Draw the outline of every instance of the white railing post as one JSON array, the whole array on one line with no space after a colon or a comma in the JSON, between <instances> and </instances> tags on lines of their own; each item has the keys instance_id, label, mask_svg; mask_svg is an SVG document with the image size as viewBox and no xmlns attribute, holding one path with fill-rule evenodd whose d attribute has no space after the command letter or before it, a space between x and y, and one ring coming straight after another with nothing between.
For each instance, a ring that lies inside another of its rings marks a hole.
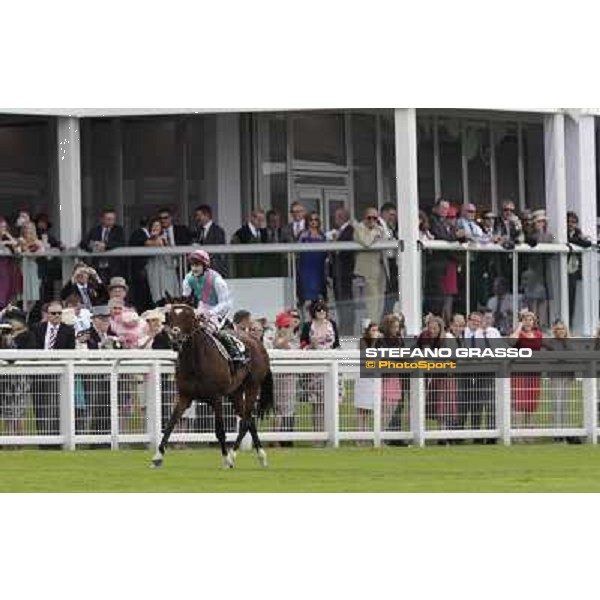
<instances>
[{"instance_id":1,"label":"white railing post","mask_svg":"<svg viewBox=\"0 0 600 600\"><path fill-rule=\"evenodd\" d=\"M596 361L590 361L584 372L583 385L582 387L584 407L584 425L586 432L587 442L593 444L597 444L598 436L598 416L597 411L598 401L597 392L598 394L597 377L597 365Z\"/></svg>"},{"instance_id":2,"label":"white railing post","mask_svg":"<svg viewBox=\"0 0 600 600\"><path fill-rule=\"evenodd\" d=\"M75 450L76 446L75 441L75 387L74 382L75 374L74 363L70 361L65 365L64 370L60 377L60 398L59 402L61 434L63 438L63 449L71 451Z\"/></svg>"},{"instance_id":3,"label":"white railing post","mask_svg":"<svg viewBox=\"0 0 600 600\"><path fill-rule=\"evenodd\" d=\"M421 375L412 373L410 377L410 416L411 430L413 435L414 445L418 447L425 447L425 378Z\"/></svg>"},{"instance_id":4,"label":"white railing post","mask_svg":"<svg viewBox=\"0 0 600 600\"><path fill-rule=\"evenodd\" d=\"M374 448L381 448L382 418L382 392L383 388L381 386L381 393L375 395L373 407L374 408L373 413L374 441Z\"/></svg>"},{"instance_id":5,"label":"white railing post","mask_svg":"<svg viewBox=\"0 0 600 600\"><path fill-rule=\"evenodd\" d=\"M496 413L497 424L500 432L500 438L503 445L508 446L511 444L511 382L508 363L502 362L499 366L496 375L495 395Z\"/></svg>"},{"instance_id":6,"label":"white railing post","mask_svg":"<svg viewBox=\"0 0 600 600\"><path fill-rule=\"evenodd\" d=\"M324 399L325 403L324 410L324 421L325 429L328 435L328 444L336 449L339 445L339 416L338 393L338 385L339 371L337 359L333 358L329 363L329 370L325 377L325 382Z\"/></svg>"},{"instance_id":7,"label":"white railing post","mask_svg":"<svg viewBox=\"0 0 600 600\"><path fill-rule=\"evenodd\" d=\"M162 428L162 402L161 371L159 361L154 361L151 366L148 376L146 391L147 415L147 429L149 437L149 442L151 450L157 450L161 440Z\"/></svg>"},{"instance_id":8,"label":"white railing post","mask_svg":"<svg viewBox=\"0 0 600 600\"><path fill-rule=\"evenodd\" d=\"M115 451L119 449L119 418L118 395L118 361L113 361L110 376L110 410L111 432L111 450Z\"/></svg>"}]
</instances>

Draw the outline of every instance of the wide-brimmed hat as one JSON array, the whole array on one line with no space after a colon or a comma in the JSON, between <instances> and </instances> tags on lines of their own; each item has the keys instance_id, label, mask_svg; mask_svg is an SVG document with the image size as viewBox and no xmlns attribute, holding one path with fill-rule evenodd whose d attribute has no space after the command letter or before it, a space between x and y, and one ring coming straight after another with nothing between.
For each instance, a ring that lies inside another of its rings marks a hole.
<instances>
[{"instance_id":1,"label":"wide-brimmed hat","mask_svg":"<svg viewBox=\"0 0 600 600\"><path fill-rule=\"evenodd\" d=\"M93 319L94 318L110 317L110 309L108 305L102 305L104 306L99 306L93 307L92 312Z\"/></svg>"},{"instance_id":2,"label":"wide-brimmed hat","mask_svg":"<svg viewBox=\"0 0 600 600\"><path fill-rule=\"evenodd\" d=\"M277 315L275 322L276 328L286 328L291 326L293 321L293 317L289 314L284 312Z\"/></svg>"},{"instance_id":3,"label":"wide-brimmed hat","mask_svg":"<svg viewBox=\"0 0 600 600\"><path fill-rule=\"evenodd\" d=\"M119 306L124 308L125 304L124 304L123 300L114 298L108 301L108 308L109 310L116 306Z\"/></svg>"},{"instance_id":4,"label":"wide-brimmed hat","mask_svg":"<svg viewBox=\"0 0 600 600\"><path fill-rule=\"evenodd\" d=\"M110 281L108 288L109 291L116 288L122 288L128 291L129 287L124 277L113 277Z\"/></svg>"},{"instance_id":5,"label":"wide-brimmed hat","mask_svg":"<svg viewBox=\"0 0 600 600\"><path fill-rule=\"evenodd\" d=\"M142 319L145 321L154 320L158 320L162 325L165 321L165 316L163 312L157 309L145 311L142 315Z\"/></svg>"},{"instance_id":6,"label":"wide-brimmed hat","mask_svg":"<svg viewBox=\"0 0 600 600\"><path fill-rule=\"evenodd\" d=\"M546 216L546 211L542 209L538 209L540 210L536 210L531 213L531 219L533 222L548 221L547 214Z\"/></svg>"},{"instance_id":7,"label":"wide-brimmed hat","mask_svg":"<svg viewBox=\"0 0 600 600\"><path fill-rule=\"evenodd\" d=\"M3 321L7 323L14 322L18 322L24 325L28 324L27 323L27 317L25 312L17 308L13 308L6 312L4 315Z\"/></svg>"}]
</instances>

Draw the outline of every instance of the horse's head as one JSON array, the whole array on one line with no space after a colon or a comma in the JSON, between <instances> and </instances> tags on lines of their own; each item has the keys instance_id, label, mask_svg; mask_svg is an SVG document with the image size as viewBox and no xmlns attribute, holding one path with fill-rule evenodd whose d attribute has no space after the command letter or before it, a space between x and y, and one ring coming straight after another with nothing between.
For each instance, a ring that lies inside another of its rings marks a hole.
<instances>
[{"instance_id":1,"label":"horse's head","mask_svg":"<svg viewBox=\"0 0 600 600\"><path fill-rule=\"evenodd\" d=\"M178 299L168 298L170 306L170 310L167 314L166 323L168 327L168 331L171 341L176 347L180 348L183 343L190 337L197 323L196 315L194 309L187 299Z\"/></svg>"}]
</instances>

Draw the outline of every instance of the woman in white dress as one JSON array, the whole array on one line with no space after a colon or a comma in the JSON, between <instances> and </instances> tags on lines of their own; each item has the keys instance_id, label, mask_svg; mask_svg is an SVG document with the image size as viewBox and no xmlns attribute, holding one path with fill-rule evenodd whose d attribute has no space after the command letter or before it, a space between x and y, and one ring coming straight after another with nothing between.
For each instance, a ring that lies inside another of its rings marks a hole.
<instances>
[{"instance_id":1,"label":"woman in white dress","mask_svg":"<svg viewBox=\"0 0 600 600\"><path fill-rule=\"evenodd\" d=\"M356 381L355 387L354 400L357 415L358 427L359 431L367 431L369 418L374 408L375 400L381 396L381 391L382 387L380 378L363 378L359 377ZM360 341L360 347L361 351L367 348L374 347L381 336L379 326L375 323L371 322L365 330L363 336Z\"/></svg>"},{"instance_id":2,"label":"woman in white dress","mask_svg":"<svg viewBox=\"0 0 600 600\"><path fill-rule=\"evenodd\" d=\"M162 226L159 219L153 218L149 225L150 238L145 242L145 246L157 248L157 252L156 256L149 259L145 268L148 282L153 302L156 304L165 298L166 292L175 298L180 297L180 285L176 265L176 257L163 254L159 251L167 246L163 236Z\"/></svg>"}]
</instances>

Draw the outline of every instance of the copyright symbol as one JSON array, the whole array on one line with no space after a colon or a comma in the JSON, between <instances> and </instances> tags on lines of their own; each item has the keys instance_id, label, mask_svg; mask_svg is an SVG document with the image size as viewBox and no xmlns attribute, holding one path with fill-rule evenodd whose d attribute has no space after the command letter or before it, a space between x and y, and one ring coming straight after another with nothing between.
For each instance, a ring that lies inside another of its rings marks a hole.
<instances>
[{"instance_id":1,"label":"copyright symbol","mask_svg":"<svg viewBox=\"0 0 600 600\"><path fill-rule=\"evenodd\" d=\"M375 366L375 362L368 361L367 363L366 361L366 368L369 369L374 369L376 365Z\"/></svg>"}]
</instances>

